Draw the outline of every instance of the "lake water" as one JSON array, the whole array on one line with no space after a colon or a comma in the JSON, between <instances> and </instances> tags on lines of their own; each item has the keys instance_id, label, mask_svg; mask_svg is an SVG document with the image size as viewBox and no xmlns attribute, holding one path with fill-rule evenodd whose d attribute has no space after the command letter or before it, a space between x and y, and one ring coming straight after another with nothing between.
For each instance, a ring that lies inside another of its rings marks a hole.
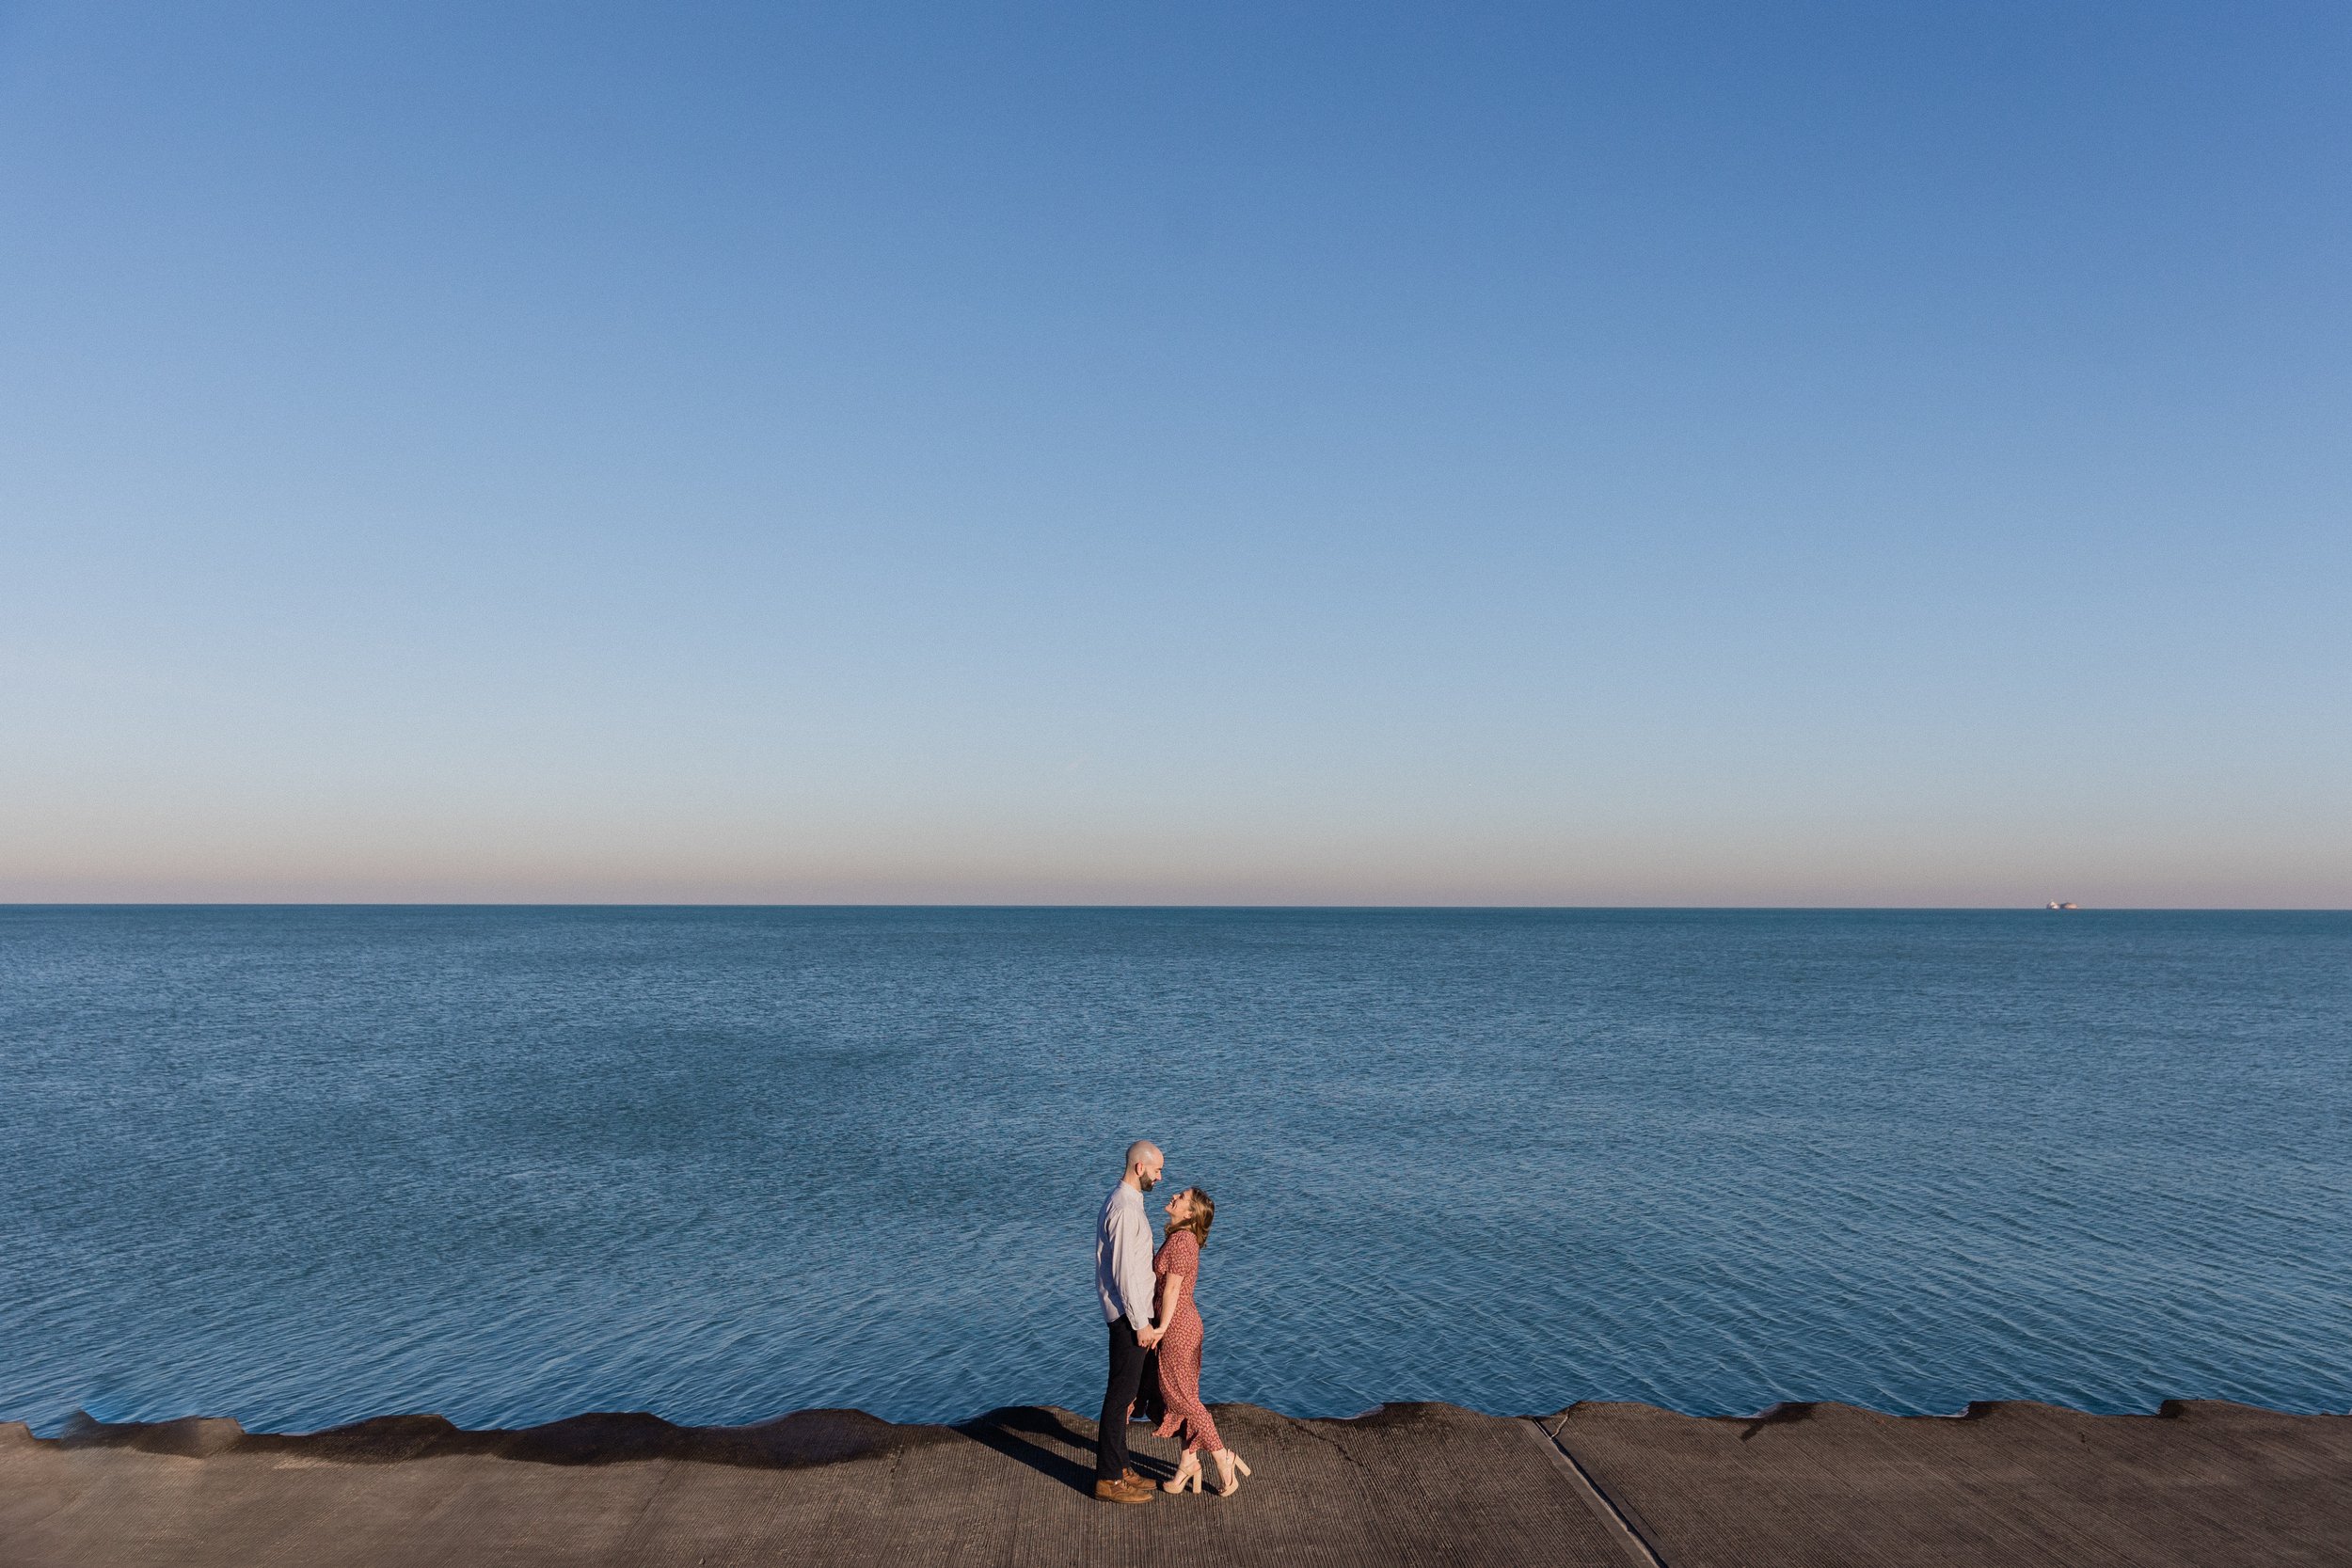
<instances>
[{"instance_id":1,"label":"lake water","mask_svg":"<svg viewBox=\"0 0 2352 1568\"><path fill-rule=\"evenodd\" d=\"M16 908L0 914L0 1413L52 1432L77 1407L112 1419L210 1413L285 1431L408 1410L503 1426L605 1408L734 1423L814 1405L856 1405L894 1418L957 1418L1003 1403L1098 1402L1103 1333L1090 1290L1092 1218L1131 1136L1162 1141L1172 1183L1207 1186L1219 1209L1203 1266L1207 1396L1319 1415L1420 1398L1521 1413L1598 1397L1744 1414L1783 1399L1838 1399L1907 1413L2013 1396L2120 1411L2194 1395L2307 1411L2352 1406L2352 915L2227 913Z\"/></svg>"}]
</instances>

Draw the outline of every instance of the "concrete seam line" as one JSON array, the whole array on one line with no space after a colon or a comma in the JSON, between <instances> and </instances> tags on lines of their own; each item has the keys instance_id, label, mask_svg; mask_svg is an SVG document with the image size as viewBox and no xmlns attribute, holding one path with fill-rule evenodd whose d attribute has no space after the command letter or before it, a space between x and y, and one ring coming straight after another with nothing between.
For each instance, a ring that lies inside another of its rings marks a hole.
<instances>
[{"instance_id":1,"label":"concrete seam line","mask_svg":"<svg viewBox=\"0 0 2352 1568\"><path fill-rule=\"evenodd\" d=\"M1530 1418L1531 1434L1550 1453L1554 1463L1607 1530L1617 1539L1630 1559L1642 1568L1667 1568L1662 1559L1595 1481L1557 1435L1539 1421Z\"/></svg>"}]
</instances>

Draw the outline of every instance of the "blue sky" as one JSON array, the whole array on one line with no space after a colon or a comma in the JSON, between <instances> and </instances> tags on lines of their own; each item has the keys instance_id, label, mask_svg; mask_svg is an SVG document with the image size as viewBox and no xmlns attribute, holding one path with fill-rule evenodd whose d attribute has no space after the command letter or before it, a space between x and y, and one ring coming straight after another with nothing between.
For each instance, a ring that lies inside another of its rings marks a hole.
<instances>
[{"instance_id":1,"label":"blue sky","mask_svg":"<svg viewBox=\"0 0 2352 1568\"><path fill-rule=\"evenodd\" d=\"M0 899L1878 904L2352 905L2352 357L2347 357L2352 12L2325 4L908 6L256 4L0 6Z\"/></svg>"}]
</instances>

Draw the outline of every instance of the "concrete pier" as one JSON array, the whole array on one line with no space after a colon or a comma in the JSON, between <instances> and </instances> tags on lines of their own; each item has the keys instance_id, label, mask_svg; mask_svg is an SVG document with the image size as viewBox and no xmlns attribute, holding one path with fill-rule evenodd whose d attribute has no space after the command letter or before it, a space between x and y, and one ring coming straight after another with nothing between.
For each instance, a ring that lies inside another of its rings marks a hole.
<instances>
[{"instance_id":1,"label":"concrete pier","mask_svg":"<svg viewBox=\"0 0 2352 1568\"><path fill-rule=\"evenodd\" d=\"M56 1440L0 1425L0 1563L8 1568L183 1568L284 1562L309 1568L794 1564L1253 1565L1542 1564L1546 1568L1768 1568L1780 1564L2198 1565L2352 1563L2352 1418L2283 1415L2225 1404L2176 1403L2155 1417L2094 1417L2030 1403L1999 1403L1954 1418L1894 1418L1835 1405L1785 1407L1755 1419L1687 1418L1630 1404L1583 1404L1547 1418L1492 1418L1437 1403L1391 1406L1353 1420L1297 1420L1248 1406L1219 1407L1218 1427L1257 1470L1236 1497L1164 1497L1142 1508L1098 1504L1089 1497L1091 1422L1057 1410L1017 1406L957 1427L894 1425L852 1412L807 1412L747 1429L685 1429L644 1416L592 1416L520 1432L467 1433L433 1417L394 1418L310 1436L252 1435L218 1419L114 1427L84 1422ZM1137 1430L1138 1461L1165 1470L1172 1449Z\"/></svg>"}]
</instances>

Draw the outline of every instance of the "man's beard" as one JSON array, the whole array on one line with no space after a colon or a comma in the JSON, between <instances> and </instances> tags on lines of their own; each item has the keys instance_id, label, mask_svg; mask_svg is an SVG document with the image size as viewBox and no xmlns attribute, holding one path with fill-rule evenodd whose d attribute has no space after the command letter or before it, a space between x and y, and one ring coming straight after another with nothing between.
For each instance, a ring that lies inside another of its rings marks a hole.
<instances>
[{"instance_id":1,"label":"man's beard","mask_svg":"<svg viewBox=\"0 0 2352 1568\"><path fill-rule=\"evenodd\" d=\"M1138 1182L1140 1190L1146 1192L1152 1191L1160 1182L1158 1177L1145 1175L1138 1172Z\"/></svg>"}]
</instances>

